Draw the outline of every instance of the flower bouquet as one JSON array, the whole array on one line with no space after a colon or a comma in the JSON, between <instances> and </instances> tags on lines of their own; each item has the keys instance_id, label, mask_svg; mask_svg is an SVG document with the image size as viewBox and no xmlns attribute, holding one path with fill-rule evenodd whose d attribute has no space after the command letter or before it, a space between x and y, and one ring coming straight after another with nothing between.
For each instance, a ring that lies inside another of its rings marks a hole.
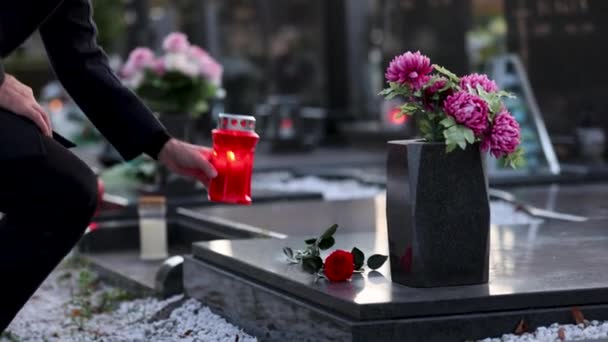
<instances>
[{"instance_id":1,"label":"flower bouquet","mask_svg":"<svg viewBox=\"0 0 608 342\"><path fill-rule=\"evenodd\" d=\"M415 287L434 287L479 284L488 282L490 212L488 194L488 183L484 160L485 155L490 154L514 168L524 162L519 125L502 101L512 95L499 89L496 84L485 75L475 74L459 77L442 66L431 64L430 59L419 52L406 52L392 60L386 72L389 87L380 93L387 98L401 97L406 102L400 108L401 114L414 117L423 139L389 142L387 173L387 220L392 281Z\"/></svg>"},{"instance_id":2,"label":"flower bouquet","mask_svg":"<svg viewBox=\"0 0 608 342\"><path fill-rule=\"evenodd\" d=\"M209 110L209 101L216 96L220 88L223 71L223 67L203 49L195 45L191 45L185 35L181 33L171 33L163 40L163 55L157 57L153 51L145 47L138 47L131 52L127 61L121 71L121 75L126 85L132 89L155 111L162 115L181 114L188 114L196 118Z\"/></svg>"},{"instance_id":3,"label":"flower bouquet","mask_svg":"<svg viewBox=\"0 0 608 342\"><path fill-rule=\"evenodd\" d=\"M431 64L430 59L419 52L406 52L392 60L386 72L386 78L390 86L380 93L388 99L400 96L407 102L401 107L401 114L414 117L425 141L430 142L444 142L448 153L457 148L465 149L468 145L479 143L482 151L491 153L494 157L499 158L512 167L516 167L524 163L523 150L520 146L520 126L503 104L503 98L512 96L509 92L499 90L495 82L485 75L475 74L459 77L444 67Z\"/></svg>"}]
</instances>

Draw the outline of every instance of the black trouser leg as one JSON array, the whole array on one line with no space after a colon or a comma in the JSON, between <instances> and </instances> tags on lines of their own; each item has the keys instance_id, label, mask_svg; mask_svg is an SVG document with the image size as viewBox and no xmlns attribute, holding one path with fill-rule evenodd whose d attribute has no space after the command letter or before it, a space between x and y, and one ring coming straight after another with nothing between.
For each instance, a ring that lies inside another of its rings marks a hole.
<instances>
[{"instance_id":1,"label":"black trouser leg","mask_svg":"<svg viewBox=\"0 0 608 342\"><path fill-rule=\"evenodd\" d=\"M90 222L97 204L97 180L92 171L80 160L70 152L51 139L43 137L43 143L47 153L41 157L20 158L0 161L0 209L5 215L0 224L0 269L2 273L0 299L0 332L4 331L14 317L48 275L75 245Z\"/></svg>"}]
</instances>

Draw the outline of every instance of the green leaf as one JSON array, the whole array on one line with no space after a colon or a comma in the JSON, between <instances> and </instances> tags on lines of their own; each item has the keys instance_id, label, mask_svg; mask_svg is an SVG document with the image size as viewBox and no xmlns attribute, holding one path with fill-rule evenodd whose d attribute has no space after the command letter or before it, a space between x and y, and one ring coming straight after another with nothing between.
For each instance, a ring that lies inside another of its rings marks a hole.
<instances>
[{"instance_id":1,"label":"green leaf","mask_svg":"<svg viewBox=\"0 0 608 342\"><path fill-rule=\"evenodd\" d=\"M302 266L303 270L311 274L315 274L317 273L322 269L323 265L323 260L318 256L315 256L311 257L307 257L302 259Z\"/></svg>"},{"instance_id":2,"label":"green leaf","mask_svg":"<svg viewBox=\"0 0 608 342\"><path fill-rule=\"evenodd\" d=\"M510 98L516 98L516 97L513 93L506 91L502 90L497 93L497 96L503 98L503 97Z\"/></svg>"},{"instance_id":3,"label":"green leaf","mask_svg":"<svg viewBox=\"0 0 608 342\"><path fill-rule=\"evenodd\" d=\"M465 139L469 144L473 144L475 142L475 138L474 133L471 129L467 128L465 128L464 131L464 135Z\"/></svg>"},{"instance_id":4,"label":"green leaf","mask_svg":"<svg viewBox=\"0 0 608 342\"><path fill-rule=\"evenodd\" d=\"M421 133L426 136L427 135L433 135L433 128L431 123L429 120L422 118L418 120L418 127Z\"/></svg>"},{"instance_id":5,"label":"green leaf","mask_svg":"<svg viewBox=\"0 0 608 342\"><path fill-rule=\"evenodd\" d=\"M326 250L330 248L335 244L335 241L334 237L331 237L323 239L318 243L318 247L322 250Z\"/></svg>"},{"instance_id":6,"label":"green leaf","mask_svg":"<svg viewBox=\"0 0 608 342\"><path fill-rule=\"evenodd\" d=\"M466 146L466 141L463 130L462 131L462 126L458 125L455 125L443 131L447 146L448 145L455 145L459 146L464 149Z\"/></svg>"},{"instance_id":7,"label":"green leaf","mask_svg":"<svg viewBox=\"0 0 608 342\"><path fill-rule=\"evenodd\" d=\"M387 260L389 256L379 255L378 254L370 256L367 262L368 267L373 270L379 269Z\"/></svg>"},{"instance_id":8,"label":"green leaf","mask_svg":"<svg viewBox=\"0 0 608 342\"><path fill-rule=\"evenodd\" d=\"M414 103L406 103L400 107L401 113L406 115L411 116L415 114L417 112L421 110L420 106Z\"/></svg>"},{"instance_id":9,"label":"green leaf","mask_svg":"<svg viewBox=\"0 0 608 342\"><path fill-rule=\"evenodd\" d=\"M333 236L336 232L338 228L338 226L339 225L335 224L331 226L320 236L319 240L323 240Z\"/></svg>"},{"instance_id":10,"label":"green leaf","mask_svg":"<svg viewBox=\"0 0 608 342\"><path fill-rule=\"evenodd\" d=\"M445 76L450 80L456 83L458 83L461 81L460 80L457 75L453 73L447 69L443 67L436 64L433 65L433 66L436 71L441 74Z\"/></svg>"},{"instance_id":11,"label":"green leaf","mask_svg":"<svg viewBox=\"0 0 608 342\"><path fill-rule=\"evenodd\" d=\"M487 97L489 93L485 91L485 90L482 85L478 84L476 88L477 94L482 97Z\"/></svg>"},{"instance_id":12,"label":"green leaf","mask_svg":"<svg viewBox=\"0 0 608 342\"><path fill-rule=\"evenodd\" d=\"M305 243L308 245L312 245L316 243L317 241L317 239L316 238L313 238L305 240Z\"/></svg>"},{"instance_id":13,"label":"green leaf","mask_svg":"<svg viewBox=\"0 0 608 342\"><path fill-rule=\"evenodd\" d=\"M453 151L458 146L455 144L447 144L446 148L446 152L449 153Z\"/></svg>"},{"instance_id":14,"label":"green leaf","mask_svg":"<svg viewBox=\"0 0 608 342\"><path fill-rule=\"evenodd\" d=\"M354 269L356 270L360 270L363 266L365 261L365 257L363 252L357 248L355 247L354 247L351 252L354 258Z\"/></svg>"},{"instance_id":15,"label":"green leaf","mask_svg":"<svg viewBox=\"0 0 608 342\"><path fill-rule=\"evenodd\" d=\"M385 88L387 89L384 89L377 95L382 96L387 96L393 93L393 89L389 88Z\"/></svg>"},{"instance_id":16,"label":"green leaf","mask_svg":"<svg viewBox=\"0 0 608 342\"><path fill-rule=\"evenodd\" d=\"M283 249L283 253L290 259L292 259L294 258L293 251L290 247L284 247Z\"/></svg>"},{"instance_id":17,"label":"green leaf","mask_svg":"<svg viewBox=\"0 0 608 342\"><path fill-rule=\"evenodd\" d=\"M489 102L490 111L495 114L499 114L498 113L501 109L503 106L502 100L501 102L500 99L495 99L497 100L491 100L493 101Z\"/></svg>"},{"instance_id":18,"label":"green leaf","mask_svg":"<svg viewBox=\"0 0 608 342\"><path fill-rule=\"evenodd\" d=\"M510 167L515 169L520 167L525 166L526 162L524 155L525 152L523 148L519 147L516 151L500 159L502 160L503 166Z\"/></svg>"},{"instance_id":19,"label":"green leaf","mask_svg":"<svg viewBox=\"0 0 608 342\"><path fill-rule=\"evenodd\" d=\"M453 126L456 125L456 122L453 117L449 116L448 116L439 123L443 126L443 127L448 128Z\"/></svg>"}]
</instances>

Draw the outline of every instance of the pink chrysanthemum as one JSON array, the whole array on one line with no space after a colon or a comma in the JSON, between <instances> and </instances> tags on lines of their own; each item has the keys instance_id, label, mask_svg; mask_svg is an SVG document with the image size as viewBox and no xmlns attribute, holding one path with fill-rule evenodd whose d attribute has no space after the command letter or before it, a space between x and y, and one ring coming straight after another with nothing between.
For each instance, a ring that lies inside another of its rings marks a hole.
<instances>
[{"instance_id":1,"label":"pink chrysanthemum","mask_svg":"<svg viewBox=\"0 0 608 342\"><path fill-rule=\"evenodd\" d=\"M489 133L482 142L481 147L482 151L487 152L489 151L495 158L500 158L514 152L520 144L520 126L513 116L507 111L503 109L494 119L494 123Z\"/></svg>"},{"instance_id":2,"label":"pink chrysanthemum","mask_svg":"<svg viewBox=\"0 0 608 342\"><path fill-rule=\"evenodd\" d=\"M164 60L161 58L154 60L154 62L152 64L152 69L156 74L160 76L164 74L166 71Z\"/></svg>"},{"instance_id":3,"label":"pink chrysanthemum","mask_svg":"<svg viewBox=\"0 0 608 342\"><path fill-rule=\"evenodd\" d=\"M153 51L148 48L144 47L138 47L133 50L130 54L126 63L121 71L122 76L127 78L131 78L137 73L143 70L144 68L152 66L155 60L155 56Z\"/></svg>"},{"instance_id":4,"label":"pink chrysanthemum","mask_svg":"<svg viewBox=\"0 0 608 342\"><path fill-rule=\"evenodd\" d=\"M434 110L437 104L443 103L447 97L453 94L453 89L448 89L443 92L438 95L440 95L437 100L433 100L433 98L440 90L444 88L447 82L446 78L438 78L434 83L427 87L424 91L423 101L426 109L430 110Z\"/></svg>"},{"instance_id":5,"label":"pink chrysanthemum","mask_svg":"<svg viewBox=\"0 0 608 342\"><path fill-rule=\"evenodd\" d=\"M488 115L489 109L487 104L484 100L477 96L464 91L460 91L448 97L444 103L444 109L447 115L453 117L457 123L465 126L471 129L476 136L480 136L487 130L488 124Z\"/></svg>"},{"instance_id":6,"label":"pink chrysanthemum","mask_svg":"<svg viewBox=\"0 0 608 342\"><path fill-rule=\"evenodd\" d=\"M180 32L175 32L168 35L164 40L162 45L164 50L170 53L185 53L190 48L190 44L186 35Z\"/></svg>"},{"instance_id":7,"label":"pink chrysanthemum","mask_svg":"<svg viewBox=\"0 0 608 342\"><path fill-rule=\"evenodd\" d=\"M429 81L430 77L428 76L433 70L433 66L432 66L429 58L423 55L419 51L414 53L408 52L394 58L387 69L386 74L386 79L390 82L395 82L404 85L408 85L413 89L420 89L423 85Z\"/></svg>"},{"instance_id":8,"label":"pink chrysanthemum","mask_svg":"<svg viewBox=\"0 0 608 342\"><path fill-rule=\"evenodd\" d=\"M220 85L223 73L223 67L204 50L197 46L191 46L188 51L189 55L190 56L195 59L201 70L201 74L209 79L212 83L216 85Z\"/></svg>"},{"instance_id":9,"label":"pink chrysanthemum","mask_svg":"<svg viewBox=\"0 0 608 342\"><path fill-rule=\"evenodd\" d=\"M469 85L472 89L476 89L479 84L486 92L490 93L494 92L498 92L498 87L495 82L487 77L487 75L474 73L461 78L460 85L461 89L468 90Z\"/></svg>"}]
</instances>

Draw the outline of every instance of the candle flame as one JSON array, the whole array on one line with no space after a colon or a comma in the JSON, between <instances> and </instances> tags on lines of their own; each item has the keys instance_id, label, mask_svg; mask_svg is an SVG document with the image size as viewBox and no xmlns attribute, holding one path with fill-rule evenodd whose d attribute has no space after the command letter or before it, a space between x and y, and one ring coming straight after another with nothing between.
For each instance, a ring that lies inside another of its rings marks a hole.
<instances>
[{"instance_id":1,"label":"candle flame","mask_svg":"<svg viewBox=\"0 0 608 342\"><path fill-rule=\"evenodd\" d=\"M229 161L235 161L236 157L235 158L235 153L232 151L228 151L227 153L227 157Z\"/></svg>"}]
</instances>

